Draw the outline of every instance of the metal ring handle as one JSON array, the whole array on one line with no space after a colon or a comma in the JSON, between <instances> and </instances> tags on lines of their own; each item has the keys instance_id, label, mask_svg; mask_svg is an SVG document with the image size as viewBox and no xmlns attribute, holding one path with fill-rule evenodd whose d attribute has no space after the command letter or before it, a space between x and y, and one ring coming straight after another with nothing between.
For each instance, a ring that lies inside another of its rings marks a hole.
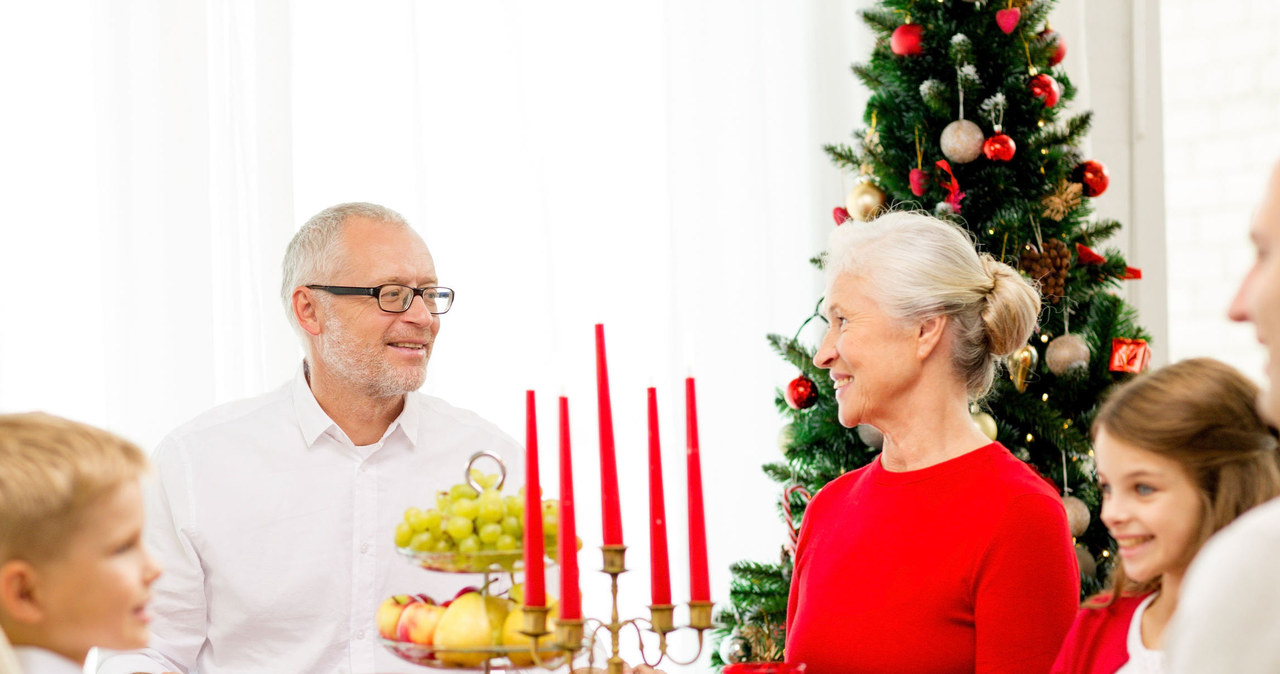
<instances>
[{"instance_id":1,"label":"metal ring handle","mask_svg":"<svg viewBox=\"0 0 1280 674\"><path fill-rule=\"evenodd\" d=\"M485 489L475 481L472 475L472 469L477 460L486 457L491 459L498 464L498 469L499 479L495 487L500 491L505 481L506 473L506 467L500 456L493 452L487 450L478 452L472 455L469 460L465 472L465 478L468 485L475 489L477 494L483 493Z\"/></svg>"}]
</instances>

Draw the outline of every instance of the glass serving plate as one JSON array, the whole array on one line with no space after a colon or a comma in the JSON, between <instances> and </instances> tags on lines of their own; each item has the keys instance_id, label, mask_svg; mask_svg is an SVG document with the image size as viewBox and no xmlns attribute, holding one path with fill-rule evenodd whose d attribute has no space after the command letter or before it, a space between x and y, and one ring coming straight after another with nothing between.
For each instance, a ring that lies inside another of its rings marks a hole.
<instances>
[{"instance_id":1,"label":"glass serving plate","mask_svg":"<svg viewBox=\"0 0 1280 674\"><path fill-rule=\"evenodd\" d=\"M500 670L530 670L536 668L536 664L516 664L509 659L508 654L521 654L532 657L528 646L495 646L471 649L442 649L409 642L404 642L382 638L381 643L400 658L417 665L438 669L473 670L477 669ZM554 668L564 663L564 652L549 653L545 651L539 651L542 666Z\"/></svg>"},{"instance_id":2,"label":"glass serving plate","mask_svg":"<svg viewBox=\"0 0 1280 674\"><path fill-rule=\"evenodd\" d=\"M456 573L509 573L523 569L523 550L501 551L481 551L465 553L455 551L443 552L426 552L397 547L398 552L422 568L433 571ZM554 560L549 557L544 557L547 567L554 565Z\"/></svg>"}]
</instances>

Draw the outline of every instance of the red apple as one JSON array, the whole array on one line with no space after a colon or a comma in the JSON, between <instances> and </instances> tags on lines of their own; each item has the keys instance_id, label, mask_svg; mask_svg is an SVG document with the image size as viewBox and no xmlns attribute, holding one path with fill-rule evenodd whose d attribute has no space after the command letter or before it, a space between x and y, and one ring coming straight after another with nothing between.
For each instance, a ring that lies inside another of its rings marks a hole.
<instances>
[{"instance_id":1,"label":"red apple","mask_svg":"<svg viewBox=\"0 0 1280 674\"><path fill-rule=\"evenodd\" d=\"M416 602L405 607L396 626L396 639L403 642L409 642L429 646L433 644L433 636L440 618L445 613L445 607L421 602Z\"/></svg>"},{"instance_id":2,"label":"red apple","mask_svg":"<svg viewBox=\"0 0 1280 674\"><path fill-rule=\"evenodd\" d=\"M418 597L411 595L395 595L385 600L377 609L376 622L379 633L383 638L396 639L397 624L405 608L411 604L421 602Z\"/></svg>"},{"instance_id":3,"label":"red apple","mask_svg":"<svg viewBox=\"0 0 1280 674\"><path fill-rule=\"evenodd\" d=\"M451 598L440 605L444 607L449 607L453 601L462 596L469 593L480 593L480 589L473 586L466 586L460 590Z\"/></svg>"}]
</instances>

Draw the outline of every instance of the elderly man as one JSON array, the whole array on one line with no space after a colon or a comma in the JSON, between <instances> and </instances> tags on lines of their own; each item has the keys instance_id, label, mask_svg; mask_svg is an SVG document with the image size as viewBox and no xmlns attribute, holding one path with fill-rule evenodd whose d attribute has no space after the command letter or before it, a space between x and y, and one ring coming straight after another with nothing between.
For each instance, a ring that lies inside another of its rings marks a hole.
<instances>
[{"instance_id":1,"label":"elderly man","mask_svg":"<svg viewBox=\"0 0 1280 674\"><path fill-rule=\"evenodd\" d=\"M1172 671L1182 673L1228 672L1239 674L1280 672L1280 578L1275 561L1280 558L1280 498L1253 509L1209 541L1192 565L1183 586L1169 644ZM1280 164L1275 165L1265 198L1252 226L1251 236L1258 255L1228 313L1233 320L1253 322L1259 339L1268 349L1267 375L1270 387L1259 402L1263 413L1275 423L1280 414L1280 324Z\"/></svg>"},{"instance_id":2,"label":"elderly man","mask_svg":"<svg viewBox=\"0 0 1280 674\"><path fill-rule=\"evenodd\" d=\"M270 394L218 407L175 430L154 453L159 479L148 499L148 543L167 572L154 587L151 648L106 658L98 672L371 672L402 671L406 666L380 645L374 617L378 603L391 594L424 592L448 600L466 580L416 569L394 551L393 532L406 507L432 505L435 492L463 480L467 458L486 449L505 457L509 485L523 484L522 452L510 438L474 414L419 392L442 317L450 308L454 291L440 285L429 248L398 213L377 205L354 202L326 209L304 224L285 254L282 295L289 318L304 342L306 357L294 379Z\"/></svg>"}]
</instances>

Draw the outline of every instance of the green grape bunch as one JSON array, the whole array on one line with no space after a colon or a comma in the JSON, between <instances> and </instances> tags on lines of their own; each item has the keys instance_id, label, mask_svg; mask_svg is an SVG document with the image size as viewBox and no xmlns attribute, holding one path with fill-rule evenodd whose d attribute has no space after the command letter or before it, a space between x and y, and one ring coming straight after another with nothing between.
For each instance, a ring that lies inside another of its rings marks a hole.
<instances>
[{"instance_id":1,"label":"green grape bunch","mask_svg":"<svg viewBox=\"0 0 1280 674\"><path fill-rule=\"evenodd\" d=\"M415 507L408 508L395 528L394 541L397 547L417 552L438 553L514 552L522 549L525 524L525 487L520 487L518 495L502 495L499 485L500 476L496 474L487 474L471 469L472 482L482 488L479 492L468 482L459 483L437 493L434 506L425 510ZM542 500L541 512L545 550L555 550L559 519L558 500Z\"/></svg>"}]
</instances>

